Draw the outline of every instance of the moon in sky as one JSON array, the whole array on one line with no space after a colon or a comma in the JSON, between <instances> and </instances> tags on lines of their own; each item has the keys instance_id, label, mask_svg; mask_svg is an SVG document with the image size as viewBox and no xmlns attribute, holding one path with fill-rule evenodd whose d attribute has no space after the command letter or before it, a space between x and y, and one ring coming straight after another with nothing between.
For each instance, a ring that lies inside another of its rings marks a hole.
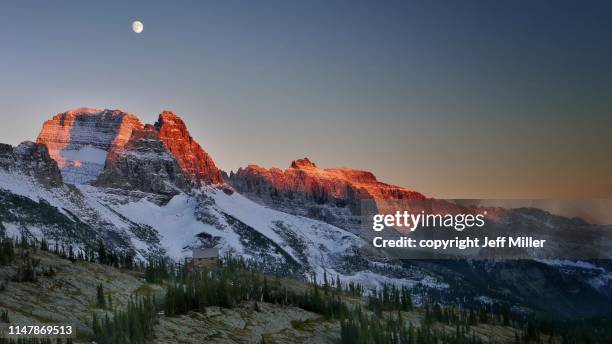
<instances>
[{"instance_id":1,"label":"moon in sky","mask_svg":"<svg viewBox=\"0 0 612 344\"><path fill-rule=\"evenodd\" d=\"M142 32L144 28L143 23L137 20L132 22L132 30L136 33L140 33Z\"/></svg>"}]
</instances>

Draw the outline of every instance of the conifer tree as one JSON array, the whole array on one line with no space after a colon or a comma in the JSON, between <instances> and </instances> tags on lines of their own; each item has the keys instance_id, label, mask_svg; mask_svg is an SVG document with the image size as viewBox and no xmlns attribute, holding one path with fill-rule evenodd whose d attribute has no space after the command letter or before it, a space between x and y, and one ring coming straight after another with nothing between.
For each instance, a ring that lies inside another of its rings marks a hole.
<instances>
[{"instance_id":1,"label":"conifer tree","mask_svg":"<svg viewBox=\"0 0 612 344\"><path fill-rule=\"evenodd\" d=\"M101 284L100 283L97 287L97 302L96 304L98 308L106 308L106 298L105 300L103 285Z\"/></svg>"}]
</instances>

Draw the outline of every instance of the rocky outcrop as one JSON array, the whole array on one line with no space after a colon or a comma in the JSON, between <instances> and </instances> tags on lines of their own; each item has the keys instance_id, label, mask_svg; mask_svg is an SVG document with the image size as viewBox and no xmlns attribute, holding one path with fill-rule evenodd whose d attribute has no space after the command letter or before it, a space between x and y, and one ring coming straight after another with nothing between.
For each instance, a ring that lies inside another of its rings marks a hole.
<instances>
[{"instance_id":1,"label":"rocky outcrop","mask_svg":"<svg viewBox=\"0 0 612 344\"><path fill-rule=\"evenodd\" d=\"M418 192L381 182L369 171L346 168L332 168L322 169L307 158L294 160L286 170L277 168L265 169L254 164L229 175L229 182L237 191L258 202L288 213L314 218L351 231L358 231L361 225L362 212L373 213L394 213L398 210L403 211L408 209L412 212L421 212L441 214L488 213L487 217L492 218L500 216L502 212L500 208L464 206L450 201L429 198Z\"/></svg>"},{"instance_id":2,"label":"rocky outcrop","mask_svg":"<svg viewBox=\"0 0 612 344\"><path fill-rule=\"evenodd\" d=\"M355 229L360 223L361 200L425 200L425 196L417 192L380 182L371 172L346 168L337 168L323 169L319 168L307 158L294 160L287 169L283 170L276 168L266 169L253 164L230 174L229 183L239 192L244 194L253 199L284 211L321 220L346 229Z\"/></svg>"},{"instance_id":3,"label":"rocky outcrop","mask_svg":"<svg viewBox=\"0 0 612 344\"><path fill-rule=\"evenodd\" d=\"M338 168L320 169L307 158L294 160L288 169L282 170L277 168L267 169L254 165L249 165L246 169L241 169L233 176L232 183L237 190L249 193L256 192L258 188L269 186L275 192L292 194L299 193L319 204L334 202L339 203L347 202L352 204L355 200L366 199L425 199L424 195L407 189L379 182L371 172L346 168Z\"/></svg>"},{"instance_id":4,"label":"rocky outcrop","mask_svg":"<svg viewBox=\"0 0 612 344\"><path fill-rule=\"evenodd\" d=\"M185 124L180 117L169 111L164 111L160 116L154 127L159 131L159 137L166 147L176 159L182 171L193 181L200 184L219 184L223 183L223 178L221 173L209 155L190 135Z\"/></svg>"},{"instance_id":5,"label":"rocky outcrop","mask_svg":"<svg viewBox=\"0 0 612 344\"><path fill-rule=\"evenodd\" d=\"M120 149L113 150L107 161L104 171L93 184L97 186L101 186L140 191L165 195L174 195L182 191L187 191L194 184L184 175L175 158L167 149L159 137L159 133L153 125L148 124L142 129L135 129L128 143Z\"/></svg>"},{"instance_id":6,"label":"rocky outcrop","mask_svg":"<svg viewBox=\"0 0 612 344\"><path fill-rule=\"evenodd\" d=\"M6 144L0 144L0 169L10 172L14 172L32 177L39 181L43 185L47 187L57 187L62 185L62 176L57 164L50 156L46 146L32 142L26 141L14 148Z\"/></svg>"},{"instance_id":7,"label":"rocky outcrop","mask_svg":"<svg viewBox=\"0 0 612 344\"><path fill-rule=\"evenodd\" d=\"M87 108L80 108L60 113L44 123L42 130L38 136L36 142L47 146L49 153L59 166L65 182L72 184L83 184L95 180L102 171L109 151L114 150L120 150L129 140L133 129L140 129L142 125L137 117L132 114L118 110L102 110Z\"/></svg>"}]
</instances>

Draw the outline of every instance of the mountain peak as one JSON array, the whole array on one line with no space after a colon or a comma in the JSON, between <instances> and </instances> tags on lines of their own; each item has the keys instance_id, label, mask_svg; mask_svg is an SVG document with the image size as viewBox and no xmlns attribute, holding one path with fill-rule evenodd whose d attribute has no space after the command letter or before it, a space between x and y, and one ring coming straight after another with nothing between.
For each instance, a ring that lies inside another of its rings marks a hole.
<instances>
[{"instance_id":1,"label":"mountain peak","mask_svg":"<svg viewBox=\"0 0 612 344\"><path fill-rule=\"evenodd\" d=\"M305 157L305 158L292 161L290 167L296 169L302 169L317 168L316 164L313 163L309 158Z\"/></svg>"},{"instance_id":2,"label":"mountain peak","mask_svg":"<svg viewBox=\"0 0 612 344\"><path fill-rule=\"evenodd\" d=\"M79 107L81 108L76 108L63 112L66 114L70 115L89 114L94 114L102 112L102 110L95 108Z\"/></svg>"},{"instance_id":3,"label":"mountain peak","mask_svg":"<svg viewBox=\"0 0 612 344\"><path fill-rule=\"evenodd\" d=\"M159 133L159 138L176 159L182 171L193 180L199 183L210 184L218 184L223 183L223 178L221 172L216 166L210 155L206 152L190 134L183 120L177 115L171 111L165 110L160 114L155 126Z\"/></svg>"},{"instance_id":4,"label":"mountain peak","mask_svg":"<svg viewBox=\"0 0 612 344\"><path fill-rule=\"evenodd\" d=\"M159 115L158 119L158 123L169 122L178 122L180 126L182 124L184 127L184 123L180 117L172 111L170 110L165 110Z\"/></svg>"},{"instance_id":5,"label":"mountain peak","mask_svg":"<svg viewBox=\"0 0 612 344\"><path fill-rule=\"evenodd\" d=\"M96 179L103 169L108 152L122 149L129 139L134 129L142 128L142 124L136 116L130 113L119 110L100 110L92 108L77 108L56 114L52 119L44 122L43 127L36 140L37 143L46 145L50 155L58 164L65 182L73 184L87 183Z\"/></svg>"},{"instance_id":6,"label":"mountain peak","mask_svg":"<svg viewBox=\"0 0 612 344\"><path fill-rule=\"evenodd\" d=\"M126 146L134 134L140 139L155 138L162 142L165 148L177 162L183 174L196 183L211 184L223 183L222 176L212 159L190 135L185 124L181 118L171 111L166 110L161 113L155 125L144 126L135 115L121 110L86 108L76 108L56 115L50 120L45 122L36 142L47 146L51 156L58 164L66 183L83 184L95 181L103 171L108 161L115 158L125 149L134 149Z\"/></svg>"},{"instance_id":7,"label":"mountain peak","mask_svg":"<svg viewBox=\"0 0 612 344\"><path fill-rule=\"evenodd\" d=\"M135 119L139 119L133 114L119 109L101 109L85 107L80 107L72 109L59 113L52 118L55 119L72 119L80 117L88 117L92 116L97 117L102 117L107 120L127 117Z\"/></svg>"}]
</instances>

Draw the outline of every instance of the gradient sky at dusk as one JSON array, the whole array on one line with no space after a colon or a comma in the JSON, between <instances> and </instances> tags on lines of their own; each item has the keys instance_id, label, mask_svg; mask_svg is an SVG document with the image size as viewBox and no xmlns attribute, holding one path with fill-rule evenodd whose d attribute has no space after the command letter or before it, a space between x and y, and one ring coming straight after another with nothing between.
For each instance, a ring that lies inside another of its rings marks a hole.
<instances>
[{"instance_id":1,"label":"gradient sky at dusk","mask_svg":"<svg viewBox=\"0 0 612 344\"><path fill-rule=\"evenodd\" d=\"M268 167L286 167L294 159L308 156L321 167L346 166L371 170L382 180L440 197L540 198L559 197L612 197L612 1L302 1L145 2L121 1L13 1L0 3L0 142L16 144L24 140L34 140L44 121L56 113L75 107L119 108L137 114L143 122L153 122L163 109L172 109L184 118L193 136L208 150L220 167L229 171L253 162ZM131 21L137 19L145 24L141 35L131 32Z\"/></svg>"}]
</instances>

